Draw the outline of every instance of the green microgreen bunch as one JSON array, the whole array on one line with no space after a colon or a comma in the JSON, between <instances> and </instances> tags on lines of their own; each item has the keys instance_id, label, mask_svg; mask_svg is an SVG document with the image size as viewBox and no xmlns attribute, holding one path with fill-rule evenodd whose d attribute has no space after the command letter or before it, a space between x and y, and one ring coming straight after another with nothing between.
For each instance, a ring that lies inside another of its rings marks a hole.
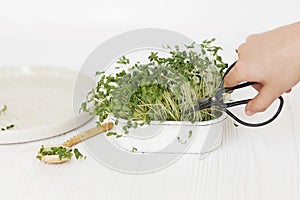
<instances>
[{"instance_id":1,"label":"green microgreen bunch","mask_svg":"<svg viewBox=\"0 0 300 200\"><path fill-rule=\"evenodd\" d=\"M13 124L11 124L4 127L1 127L0 130L3 131L5 131L13 128L16 126ZM7 105L4 105L0 110L0 115L4 114L7 109Z\"/></svg>"},{"instance_id":2,"label":"green microgreen bunch","mask_svg":"<svg viewBox=\"0 0 300 200\"><path fill-rule=\"evenodd\" d=\"M219 117L222 112L217 108L211 107L211 108L193 112L187 112L194 108L200 98L210 97L216 93L227 65L219 54L221 47L212 45L215 39L205 40L200 44L193 43L182 48L178 46L172 47L168 46L164 47L164 51L168 52L168 56L160 56L158 52L151 52L146 63L142 63L138 62L131 65L129 59L123 56L118 60L116 68L117 73L108 75L103 72L96 72L96 76L99 76L99 80L96 86L88 93L86 102L82 103L81 110L98 117L97 124L100 125L107 117L112 116L116 118L115 123L117 125L120 119L126 119L127 123L122 127L125 134L129 132L128 128L134 128L148 124L152 121L189 121L193 122L202 121L207 121ZM117 137L122 137L116 133L107 133L108 136L113 135ZM124 68L128 68L125 72Z\"/></svg>"},{"instance_id":3,"label":"green microgreen bunch","mask_svg":"<svg viewBox=\"0 0 300 200\"><path fill-rule=\"evenodd\" d=\"M62 146L57 147L45 148L42 144L42 146L39 151L39 154L35 157L40 160L41 160L43 156L50 155L58 155L60 160L64 159L62 158L71 159L73 155L74 154L76 159L83 158L85 159L86 157L81 154L77 148L73 149L64 147Z\"/></svg>"}]
</instances>

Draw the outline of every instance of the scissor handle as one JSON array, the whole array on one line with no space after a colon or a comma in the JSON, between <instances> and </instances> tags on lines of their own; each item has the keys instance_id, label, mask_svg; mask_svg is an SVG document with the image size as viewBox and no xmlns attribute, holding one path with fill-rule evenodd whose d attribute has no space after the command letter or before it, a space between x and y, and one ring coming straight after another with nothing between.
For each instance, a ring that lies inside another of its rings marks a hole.
<instances>
[{"instance_id":1,"label":"scissor handle","mask_svg":"<svg viewBox=\"0 0 300 200\"><path fill-rule=\"evenodd\" d=\"M227 108L236 106L244 104L247 104L251 99L247 99L233 102L225 103L224 104L224 109L227 114L239 123L246 126L252 127L256 127L263 126L271 122L277 118L281 111L283 106L284 100L281 96L277 98L281 101L280 102L279 106L275 114L270 119L260 123L249 123L242 120L237 117L231 112L227 109ZM227 92L242 88L258 83L256 82L245 82L235 86L223 88L223 92ZM224 78L228 73L235 65L237 61L235 61L228 69L225 73L224 75L221 83L223 87L224 82Z\"/></svg>"},{"instance_id":2,"label":"scissor handle","mask_svg":"<svg viewBox=\"0 0 300 200\"><path fill-rule=\"evenodd\" d=\"M229 70L230 72L233 67L234 67L237 62L236 60L235 62L230 65L224 74L223 78L224 80L224 78L229 72Z\"/></svg>"},{"instance_id":3,"label":"scissor handle","mask_svg":"<svg viewBox=\"0 0 300 200\"><path fill-rule=\"evenodd\" d=\"M238 89L252 85L258 83L256 82L244 82L246 83L242 83L232 87L228 87L224 88L222 92L227 92L232 91L236 89ZM220 84L220 88L223 88L224 84L224 79L225 77L229 72L235 65L238 62L236 61L232 64L231 64L224 74L222 80Z\"/></svg>"},{"instance_id":4,"label":"scissor handle","mask_svg":"<svg viewBox=\"0 0 300 200\"><path fill-rule=\"evenodd\" d=\"M224 88L223 92L228 92L238 89L253 85L254 84L259 83L257 82L246 82L242 83L232 87L228 87Z\"/></svg>"},{"instance_id":5,"label":"scissor handle","mask_svg":"<svg viewBox=\"0 0 300 200\"><path fill-rule=\"evenodd\" d=\"M242 120L237 117L231 112L227 109L226 108L224 109L227 114L239 123L246 126L252 127L256 127L263 126L271 122L277 118L281 111L283 107L284 100L281 96L277 98L280 100L280 103L278 108L277 111L270 119L260 123L249 123ZM251 99L247 99L245 100L238 101L236 102L226 103L227 107L231 107L243 104L247 104Z\"/></svg>"}]
</instances>

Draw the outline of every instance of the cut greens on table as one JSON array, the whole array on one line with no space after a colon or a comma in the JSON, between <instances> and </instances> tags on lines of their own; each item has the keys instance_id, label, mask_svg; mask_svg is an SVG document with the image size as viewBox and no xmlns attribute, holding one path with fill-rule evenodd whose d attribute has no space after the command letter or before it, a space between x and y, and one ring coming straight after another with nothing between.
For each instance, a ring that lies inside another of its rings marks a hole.
<instances>
[{"instance_id":1,"label":"cut greens on table","mask_svg":"<svg viewBox=\"0 0 300 200\"><path fill-rule=\"evenodd\" d=\"M186 114L185 113L196 105L198 99L212 96L218 88L225 70L228 65L224 63L219 53L222 48L211 44L216 40L214 38L209 40L205 40L200 44L193 43L182 48L178 46L173 47L169 46L163 47L164 51L169 55L163 57L157 52L151 52L146 63L138 62L131 64L129 59L123 56L119 59L115 67L117 73L109 74L105 72L95 72L99 79L97 85L88 93L86 101L81 106L81 111L87 112L98 117L97 124L101 125L105 119L111 117L115 118L115 124L119 124L119 119L126 119L127 123L122 127L125 134L129 132L128 128L136 128L145 124L149 124L153 121L186 121L195 122L212 120L220 116L223 113L215 107ZM107 134L108 136L113 135L117 137L122 137L118 133L112 132Z\"/></svg>"},{"instance_id":2,"label":"cut greens on table","mask_svg":"<svg viewBox=\"0 0 300 200\"><path fill-rule=\"evenodd\" d=\"M48 155L57 155L59 156L59 160L66 159L71 159L74 153L76 159L77 159L81 158L86 159L86 156L84 156L80 153L78 149L76 147L74 150L70 148L61 146L46 148L42 145L42 146L39 151L38 155L36 157L37 159L42 160L42 157Z\"/></svg>"},{"instance_id":3,"label":"cut greens on table","mask_svg":"<svg viewBox=\"0 0 300 200\"><path fill-rule=\"evenodd\" d=\"M2 127L2 126L1 124L0 130L3 131L5 131L13 128L16 126L13 124L8 124L10 125L6 125ZM7 109L7 105L4 105L0 110L0 116L5 113L5 112Z\"/></svg>"}]
</instances>

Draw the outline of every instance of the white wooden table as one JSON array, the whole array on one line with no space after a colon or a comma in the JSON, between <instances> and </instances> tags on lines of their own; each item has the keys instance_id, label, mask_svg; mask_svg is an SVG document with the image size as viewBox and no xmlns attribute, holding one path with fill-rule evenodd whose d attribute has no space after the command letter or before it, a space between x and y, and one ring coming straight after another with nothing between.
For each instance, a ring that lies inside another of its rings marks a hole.
<instances>
[{"instance_id":1,"label":"white wooden table","mask_svg":"<svg viewBox=\"0 0 300 200\"><path fill-rule=\"evenodd\" d=\"M191 155L185 155L174 164L167 168L157 172L143 175L134 175L117 172L98 163L86 150L80 143L77 147L89 158L79 161L75 160L61 165L48 165L41 162L34 157L41 144L51 144L59 143L71 136L74 132L47 140L15 145L0 145L0 183L1 199L50 199L86 199L125 200L159 200L202 199L209 200L226 199L231 200L262 199L266 200L287 199L300 199L300 120L299 115L300 87L298 86L291 95L285 97L286 101L284 110L278 119L272 124L262 128L233 127L230 121L226 121L222 145L218 150L213 152L205 160L199 160L197 156Z\"/></svg>"}]
</instances>

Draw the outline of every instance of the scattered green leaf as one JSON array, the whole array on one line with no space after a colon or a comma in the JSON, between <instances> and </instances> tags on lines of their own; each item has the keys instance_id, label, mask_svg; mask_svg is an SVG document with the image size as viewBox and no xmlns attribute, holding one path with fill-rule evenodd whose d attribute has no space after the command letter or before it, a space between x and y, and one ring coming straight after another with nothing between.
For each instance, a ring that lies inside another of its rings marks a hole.
<instances>
[{"instance_id":1,"label":"scattered green leaf","mask_svg":"<svg viewBox=\"0 0 300 200\"><path fill-rule=\"evenodd\" d=\"M190 130L189 133L188 138L191 138L193 133L192 134L192 130Z\"/></svg>"},{"instance_id":2,"label":"scattered green leaf","mask_svg":"<svg viewBox=\"0 0 300 200\"><path fill-rule=\"evenodd\" d=\"M6 111L7 109L7 105L5 105L1 108L0 113L0 115Z\"/></svg>"},{"instance_id":3,"label":"scattered green leaf","mask_svg":"<svg viewBox=\"0 0 300 200\"><path fill-rule=\"evenodd\" d=\"M235 122L233 122L234 126L236 127L240 126Z\"/></svg>"},{"instance_id":4,"label":"scattered green leaf","mask_svg":"<svg viewBox=\"0 0 300 200\"><path fill-rule=\"evenodd\" d=\"M137 148L133 147L132 148L132 152L136 152L137 150Z\"/></svg>"},{"instance_id":5,"label":"scattered green leaf","mask_svg":"<svg viewBox=\"0 0 300 200\"><path fill-rule=\"evenodd\" d=\"M0 130L3 131L5 131L13 128L16 126L13 124L11 124L4 127L1 127ZM2 115L7 109L7 105L4 105L0 110L0 115Z\"/></svg>"},{"instance_id":6,"label":"scattered green leaf","mask_svg":"<svg viewBox=\"0 0 300 200\"><path fill-rule=\"evenodd\" d=\"M182 140L182 138L178 136L177 139L178 142L182 144L186 144L187 142L187 140Z\"/></svg>"}]
</instances>

